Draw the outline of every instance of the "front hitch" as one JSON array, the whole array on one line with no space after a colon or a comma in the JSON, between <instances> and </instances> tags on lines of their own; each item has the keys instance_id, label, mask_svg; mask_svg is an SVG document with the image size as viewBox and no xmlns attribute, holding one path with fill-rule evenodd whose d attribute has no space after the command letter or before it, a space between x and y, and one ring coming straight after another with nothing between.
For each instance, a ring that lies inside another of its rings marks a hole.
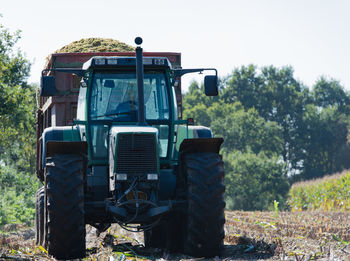
<instances>
[{"instance_id":1,"label":"front hitch","mask_svg":"<svg viewBox=\"0 0 350 261\"><path fill-rule=\"evenodd\" d=\"M106 210L119 221L125 223L143 223L147 222L168 212L172 209L173 203L170 201L164 203L166 204L157 205L151 201L143 200L137 201L132 200L117 204L113 203L115 202L109 201L106 202ZM131 214L128 210L127 205L134 205L135 210Z\"/></svg>"}]
</instances>

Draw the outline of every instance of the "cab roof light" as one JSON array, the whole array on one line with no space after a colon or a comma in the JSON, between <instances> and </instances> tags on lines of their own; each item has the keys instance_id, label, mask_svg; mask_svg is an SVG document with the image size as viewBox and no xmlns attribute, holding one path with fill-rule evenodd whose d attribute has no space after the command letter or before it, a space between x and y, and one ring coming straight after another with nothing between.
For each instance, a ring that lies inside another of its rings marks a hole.
<instances>
[{"instance_id":1,"label":"cab roof light","mask_svg":"<svg viewBox=\"0 0 350 261\"><path fill-rule=\"evenodd\" d=\"M146 65L152 65L153 63L153 59L151 58L143 58L143 64Z\"/></svg>"},{"instance_id":2,"label":"cab roof light","mask_svg":"<svg viewBox=\"0 0 350 261\"><path fill-rule=\"evenodd\" d=\"M117 65L118 63L118 58L110 58L108 59L107 60L107 64L110 65Z\"/></svg>"},{"instance_id":3,"label":"cab roof light","mask_svg":"<svg viewBox=\"0 0 350 261\"><path fill-rule=\"evenodd\" d=\"M96 58L95 61L95 65L105 65L105 60L107 59L101 58Z\"/></svg>"},{"instance_id":4,"label":"cab roof light","mask_svg":"<svg viewBox=\"0 0 350 261\"><path fill-rule=\"evenodd\" d=\"M155 58L154 60L153 58L153 64L156 65L165 65L165 59L161 59L163 58L159 59Z\"/></svg>"}]
</instances>

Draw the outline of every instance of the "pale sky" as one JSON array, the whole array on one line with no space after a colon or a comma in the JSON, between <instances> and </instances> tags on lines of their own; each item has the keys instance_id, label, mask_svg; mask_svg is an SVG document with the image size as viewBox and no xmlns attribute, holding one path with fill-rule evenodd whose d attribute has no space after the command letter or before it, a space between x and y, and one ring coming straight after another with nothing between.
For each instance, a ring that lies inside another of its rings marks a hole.
<instances>
[{"instance_id":1,"label":"pale sky","mask_svg":"<svg viewBox=\"0 0 350 261\"><path fill-rule=\"evenodd\" d=\"M182 52L182 68L214 67L218 69L219 76L227 76L234 68L253 63L258 66L272 65L277 66L291 65L295 71L295 77L310 87L322 75L332 77L340 81L345 88L350 91L350 1L344 0L204 0L183 0L171 1L165 0L129 1L107 0L66 0L54 1L32 0L2 0L0 7L0 23L13 31L18 29L22 30L22 38L18 45L32 63L30 82L39 82L41 72L47 55L69 43L83 38L96 37L113 38L134 46L135 36L141 36L144 41L143 48L148 51ZM202 76L189 75L183 78L183 87L187 87L192 79L202 80Z\"/></svg>"}]
</instances>

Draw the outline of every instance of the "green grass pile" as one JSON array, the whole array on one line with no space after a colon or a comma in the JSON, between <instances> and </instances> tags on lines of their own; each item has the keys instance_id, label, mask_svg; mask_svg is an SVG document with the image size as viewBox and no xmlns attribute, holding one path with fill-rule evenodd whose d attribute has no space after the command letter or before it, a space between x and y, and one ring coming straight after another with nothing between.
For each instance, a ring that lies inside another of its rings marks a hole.
<instances>
[{"instance_id":1,"label":"green grass pile","mask_svg":"<svg viewBox=\"0 0 350 261\"><path fill-rule=\"evenodd\" d=\"M135 50L135 48L131 46L117 40L106 38L85 38L87 39L83 39L76 41L75 41L61 48L54 53L76 53L97 52L131 52Z\"/></svg>"},{"instance_id":2,"label":"green grass pile","mask_svg":"<svg viewBox=\"0 0 350 261\"><path fill-rule=\"evenodd\" d=\"M288 203L292 210L293 211L309 210L330 211L350 211L350 171L344 171L344 172L328 176L318 179L296 183L290 188Z\"/></svg>"}]
</instances>

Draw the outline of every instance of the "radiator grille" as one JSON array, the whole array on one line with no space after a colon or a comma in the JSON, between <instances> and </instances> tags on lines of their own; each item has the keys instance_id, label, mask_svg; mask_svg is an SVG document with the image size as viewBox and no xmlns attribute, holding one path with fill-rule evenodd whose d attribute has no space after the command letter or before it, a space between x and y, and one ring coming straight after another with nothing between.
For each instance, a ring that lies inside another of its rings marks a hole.
<instances>
[{"instance_id":1,"label":"radiator grille","mask_svg":"<svg viewBox=\"0 0 350 261\"><path fill-rule=\"evenodd\" d=\"M119 134L118 137L117 153L116 166L116 173L122 173L136 175L140 174L157 173L157 162L156 147L155 134Z\"/></svg>"}]
</instances>

